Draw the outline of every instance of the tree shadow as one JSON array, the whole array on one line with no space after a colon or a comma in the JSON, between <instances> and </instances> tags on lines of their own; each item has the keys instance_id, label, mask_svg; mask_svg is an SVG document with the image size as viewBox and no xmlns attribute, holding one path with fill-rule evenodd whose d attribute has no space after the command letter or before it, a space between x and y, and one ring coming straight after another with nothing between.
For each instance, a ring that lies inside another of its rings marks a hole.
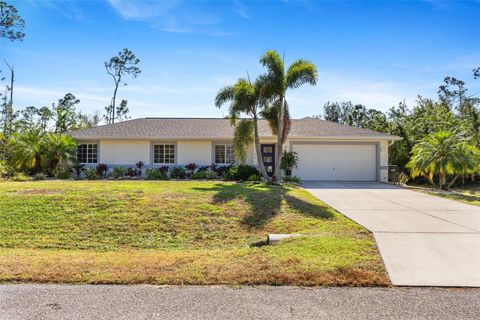
<instances>
[{"instance_id":1,"label":"tree shadow","mask_svg":"<svg viewBox=\"0 0 480 320\"><path fill-rule=\"evenodd\" d=\"M210 192L215 191L213 198L213 203L226 203L235 200L243 200L249 204L251 208L250 213L242 219L242 223L252 228L260 227L264 225L271 219L278 215L282 207L283 202L301 214L319 219L333 219L333 211L328 206L324 206L304 200L288 193L289 189L280 185L261 183L238 183L232 184L218 183L209 187L198 187L193 189L197 190Z\"/></svg>"}]
</instances>

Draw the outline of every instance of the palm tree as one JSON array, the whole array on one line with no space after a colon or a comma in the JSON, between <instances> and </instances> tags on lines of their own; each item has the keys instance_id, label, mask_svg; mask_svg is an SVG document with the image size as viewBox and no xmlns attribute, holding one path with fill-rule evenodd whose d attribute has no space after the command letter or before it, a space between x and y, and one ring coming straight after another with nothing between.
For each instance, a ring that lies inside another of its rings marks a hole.
<instances>
[{"instance_id":1,"label":"palm tree","mask_svg":"<svg viewBox=\"0 0 480 320\"><path fill-rule=\"evenodd\" d=\"M262 89L262 94L273 103L267 112L270 116L270 124L275 125L276 129L272 128L273 133L277 135L276 152L275 161L274 180L278 180L280 174L283 145L289 133L289 124L288 105L286 101L286 93L288 89L294 89L306 84L316 85L317 71L315 64L302 59L295 60L285 71L284 61L275 50L269 50L260 58L260 63L267 68L266 83Z\"/></svg>"},{"instance_id":2,"label":"palm tree","mask_svg":"<svg viewBox=\"0 0 480 320\"><path fill-rule=\"evenodd\" d=\"M230 102L228 118L233 126L235 126L234 141L234 151L236 156L243 162L245 162L246 156L246 148L253 139L254 141L260 173L266 179L268 179L268 175L265 169L260 145L258 127L258 113L263 107L262 99L260 92L263 85L264 77L260 76L253 84L248 80L241 78L233 85L222 88L218 93L215 99L215 105L219 108L225 103ZM243 115L247 115L249 119L239 119Z\"/></svg>"},{"instance_id":3,"label":"palm tree","mask_svg":"<svg viewBox=\"0 0 480 320\"><path fill-rule=\"evenodd\" d=\"M72 137L68 135L60 134L48 133L43 140L45 157L48 164L47 170L50 175L56 167L60 162L65 162L71 159L76 151L77 145L75 141Z\"/></svg>"},{"instance_id":4,"label":"palm tree","mask_svg":"<svg viewBox=\"0 0 480 320\"><path fill-rule=\"evenodd\" d=\"M410 169L412 177L424 176L436 188L434 176L438 176L438 187L444 189L449 189L460 175L471 174L479 171L480 161L480 151L475 147L469 144L457 133L440 131L436 133L430 134L413 147L412 152L412 156L406 167ZM454 176L450 183L446 186L448 174Z\"/></svg>"},{"instance_id":5,"label":"palm tree","mask_svg":"<svg viewBox=\"0 0 480 320\"><path fill-rule=\"evenodd\" d=\"M15 134L11 137L9 144L12 151L12 164L16 169L30 171L34 173L38 173L45 169L50 174L59 163L71 159L76 149L76 142L70 136L59 134L49 133L41 135L37 129Z\"/></svg>"},{"instance_id":6,"label":"palm tree","mask_svg":"<svg viewBox=\"0 0 480 320\"><path fill-rule=\"evenodd\" d=\"M44 152L43 137L38 130L33 130L29 131L13 134L9 141L9 147L12 151L12 165L19 170L33 171L35 173L41 172Z\"/></svg>"}]
</instances>

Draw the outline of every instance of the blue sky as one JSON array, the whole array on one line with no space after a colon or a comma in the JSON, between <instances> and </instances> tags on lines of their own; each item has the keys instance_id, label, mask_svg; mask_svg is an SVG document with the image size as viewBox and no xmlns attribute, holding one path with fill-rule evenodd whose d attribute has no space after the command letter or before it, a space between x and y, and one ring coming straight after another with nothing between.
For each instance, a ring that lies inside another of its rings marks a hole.
<instances>
[{"instance_id":1,"label":"blue sky","mask_svg":"<svg viewBox=\"0 0 480 320\"><path fill-rule=\"evenodd\" d=\"M386 110L404 100L411 106L418 94L435 98L437 89L446 75L454 76L465 81L471 94L480 91L480 80L473 80L472 68L480 66L480 2L406 1L399 2L379 1L372 2L268 1L161 1L129 1L121 0L99 1L11 1L26 21L26 36L23 42L0 41L0 54L16 67L15 108L50 105L69 91L82 100L78 108L86 112L102 111L111 99L113 84L102 64L124 47L130 48L141 60L142 74L136 79L127 79L128 85L120 88L119 98L128 99L132 117L159 116L190 117L222 117L226 111L214 108L213 101L218 89L249 73L252 78L263 71L257 60L268 48L284 52L287 64L298 58L309 59L317 65L319 76L318 86L301 88L287 93L293 116L297 118L321 113L325 102L348 100L381 110Z\"/></svg>"}]
</instances>

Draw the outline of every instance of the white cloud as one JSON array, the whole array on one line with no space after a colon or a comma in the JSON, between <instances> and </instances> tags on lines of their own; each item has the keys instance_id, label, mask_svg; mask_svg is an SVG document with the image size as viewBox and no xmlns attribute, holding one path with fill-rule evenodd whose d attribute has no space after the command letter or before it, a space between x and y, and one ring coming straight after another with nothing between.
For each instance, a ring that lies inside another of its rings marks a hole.
<instances>
[{"instance_id":1,"label":"white cloud","mask_svg":"<svg viewBox=\"0 0 480 320\"><path fill-rule=\"evenodd\" d=\"M129 20L144 20L153 18L164 15L178 5L179 5L179 1L173 0L151 1L142 1L120 0L109 0L108 2L115 11L123 18Z\"/></svg>"},{"instance_id":2,"label":"white cloud","mask_svg":"<svg viewBox=\"0 0 480 320\"><path fill-rule=\"evenodd\" d=\"M247 11L248 10L247 6L240 1L239 0L235 0L234 2L234 6L233 11L239 15L241 17L245 19L250 19L250 16Z\"/></svg>"},{"instance_id":3,"label":"white cloud","mask_svg":"<svg viewBox=\"0 0 480 320\"><path fill-rule=\"evenodd\" d=\"M216 27L222 20L219 15L204 9L201 2L188 2L188 6L182 1L176 0L154 1L109 0L110 5L124 20L134 20L143 21L149 23L152 27L165 32L180 33L189 33L204 34L212 36L229 36L231 33L221 30Z\"/></svg>"}]
</instances>

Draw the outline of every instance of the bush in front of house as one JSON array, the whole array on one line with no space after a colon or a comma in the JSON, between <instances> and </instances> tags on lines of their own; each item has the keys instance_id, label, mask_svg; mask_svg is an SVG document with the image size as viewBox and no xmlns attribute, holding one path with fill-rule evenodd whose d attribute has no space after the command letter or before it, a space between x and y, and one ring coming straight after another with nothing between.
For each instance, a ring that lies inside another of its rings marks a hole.
<instances>
[{"instance_id":1,"label":"bush in front of house","mask_svg":"<svg viewBox=\"0 0 480 320\"><path fill-rule=\"evenodd\" d=\"M301 179L299 177L295 176L285 176L284 178L283 176L283 181L286 182L300 183L301 181Z\"/></svg>"},{"instance_id":2,"label":"bush in front of house","mask_svg":"<svg viewBox=\"0 0 480 320\"><path fill-rule=\"evenodd\" d=\"M13 181L17 182L21 182L25 181L30 180L30 177L27 175L23 173L14 173L12 177L10 179Z\"/></svg>"},{"instance_id":3,"label":"bush in front of house","mask_svg":"<svg viewBox=\"0 0 480 320\"><path fill-rule=\"evenodd\" d=\"M170 173L169 174L170 178L175 179L185 179L186 177L186 172L185 168L179 166L175 166L170 169Z\"/></svg>"},{"instance_id":4,"label":"bush in front of house","mask_svg":"<svg viewBox=\"0 0 480 320\"><path fill-rule=\"evenodd\" d=\"M144 166L144 163L142 161L138 161L140 162L137 162L135 166L136 166L137 172L138 177L141 177L142 173L142 170Z\"/></svg>"},{"instance_id":5,"label":"bush in front of house","mask_svg":"<svg viewBox=\"0 0 480 320\"><path fill-rule=\"evenodd\" d=\"M66 168L59 168L53 171L55 177L59 179L70 179L72 171L70 167Z\"/></svg>"},{"instance_id":6,"label":"bush in front of house","mask_svg":"<svg viewBox=\"0 0 480 320\"><path fill-rule=\"evenodd\" d=\"M193 177L194 172L195 174L195 168L196 170L197 166L195 163L190 163L185 166L186 176L189 177Z\"/></svg>"},{"instance_id":7,"label":"bush in front of house","mask_svg":"<svg viewBox=\"0 0 480 320\"><path fill-rule=\"evenodd\" d=\"M194 179L206 179L206 171L204 170L200 170L192 174L191 178Z\"/></svg>"},{"instance_id":8,"label":"bush in front of house","mask_svg":"<svg viewBox=\"0 0 480 320\"><path fill-rule=\"evenodd\" d=\"M108 169L108 165L104 163L101 163L97 165L96 168L97 175L103 178L106 178L106 176Z\"/></svg>"},{"instance_id":9,"label":"bush in front of house","mask_svg":"<svg viewBox=\"0 0 480 320\"><path fill-rule=\"evenodd\" d=\"M212 164L211 166L211 170L215 172L217 177L223 177L229 172L232 167L232 165L220 165Z\"/></svg>"},{"instance_id":10,"label":"bush in front of house","mask_svg":"<svg viewBox=\"0 0 480 320\"><path fill-rule=\"evenodd\" d=\"M145 175L146 179L151 180L167 180L168 178L168 177L165 171L160 168L147 168L145 171Z\"/></svg>"},{"instance_id":11,"label":"bush in front of house","mask_svg":"<svg viewBox=\"0 0 480 320\"><path fill-rule=\"evenodd\" d=\"M110 176L116 179L119 179L124 177L125 175L125 169L122 167L114 167L111 173L110 172Z\"/></svg>"},{"instance_id":12,"label":"bush in front of house","mask_svg":"<svg viewBox=\"0 0 480 320\"><path fill-rule=\"evenodd\" d=\"M80 179L81 174L85 169L85 165L80 163L81 162L75 161L72 166L73 171L74 170L77 179Z\"/></svg>"},{"instance_id":13,"label":"bush in front of house","mask_svg":"<svg viewBox=\"0 0 480 320\"><path fill-rule=\"evenodd\" d=\"M46 176L44 173L37 173L33 175L32 178L32 179L37 181L40 180L45 180Z\"/></svg>"},{"instance_id":14,"label":"bush in front of house","mask_svg":"<svg viewBox=\"0 0 480 320\"><path fill-rule=\"evenodd\" d=\"M99 178L99 176L96 169L90 168L89 168L84 171L85 177L89 180L95 180Z\"/></svg>"},{"instance_id":15,"label":"bush in front of house","mask_svg":"<svg viewBox=\"0 0 480 320\"><path fill-rule=\"evenodd\" d=\"M261 179L261 178L258 174L254 174L250 176L249 177L247 180L248 181L260 181Z\"/></svg>"},{"instance_id":16,"label":"bush in front of house","mask_svg":"<svg viewBox=\"0 0 480 320\"><path fill-rule=\"evenodd\" d=\"M248 165L233 165L233 167L232 165L226 174L225 172L224 178L225 180L234 181L246 181L253 175L259 175L259 173L258 169L252 166Z\"/></svg>"}]
</instances>

